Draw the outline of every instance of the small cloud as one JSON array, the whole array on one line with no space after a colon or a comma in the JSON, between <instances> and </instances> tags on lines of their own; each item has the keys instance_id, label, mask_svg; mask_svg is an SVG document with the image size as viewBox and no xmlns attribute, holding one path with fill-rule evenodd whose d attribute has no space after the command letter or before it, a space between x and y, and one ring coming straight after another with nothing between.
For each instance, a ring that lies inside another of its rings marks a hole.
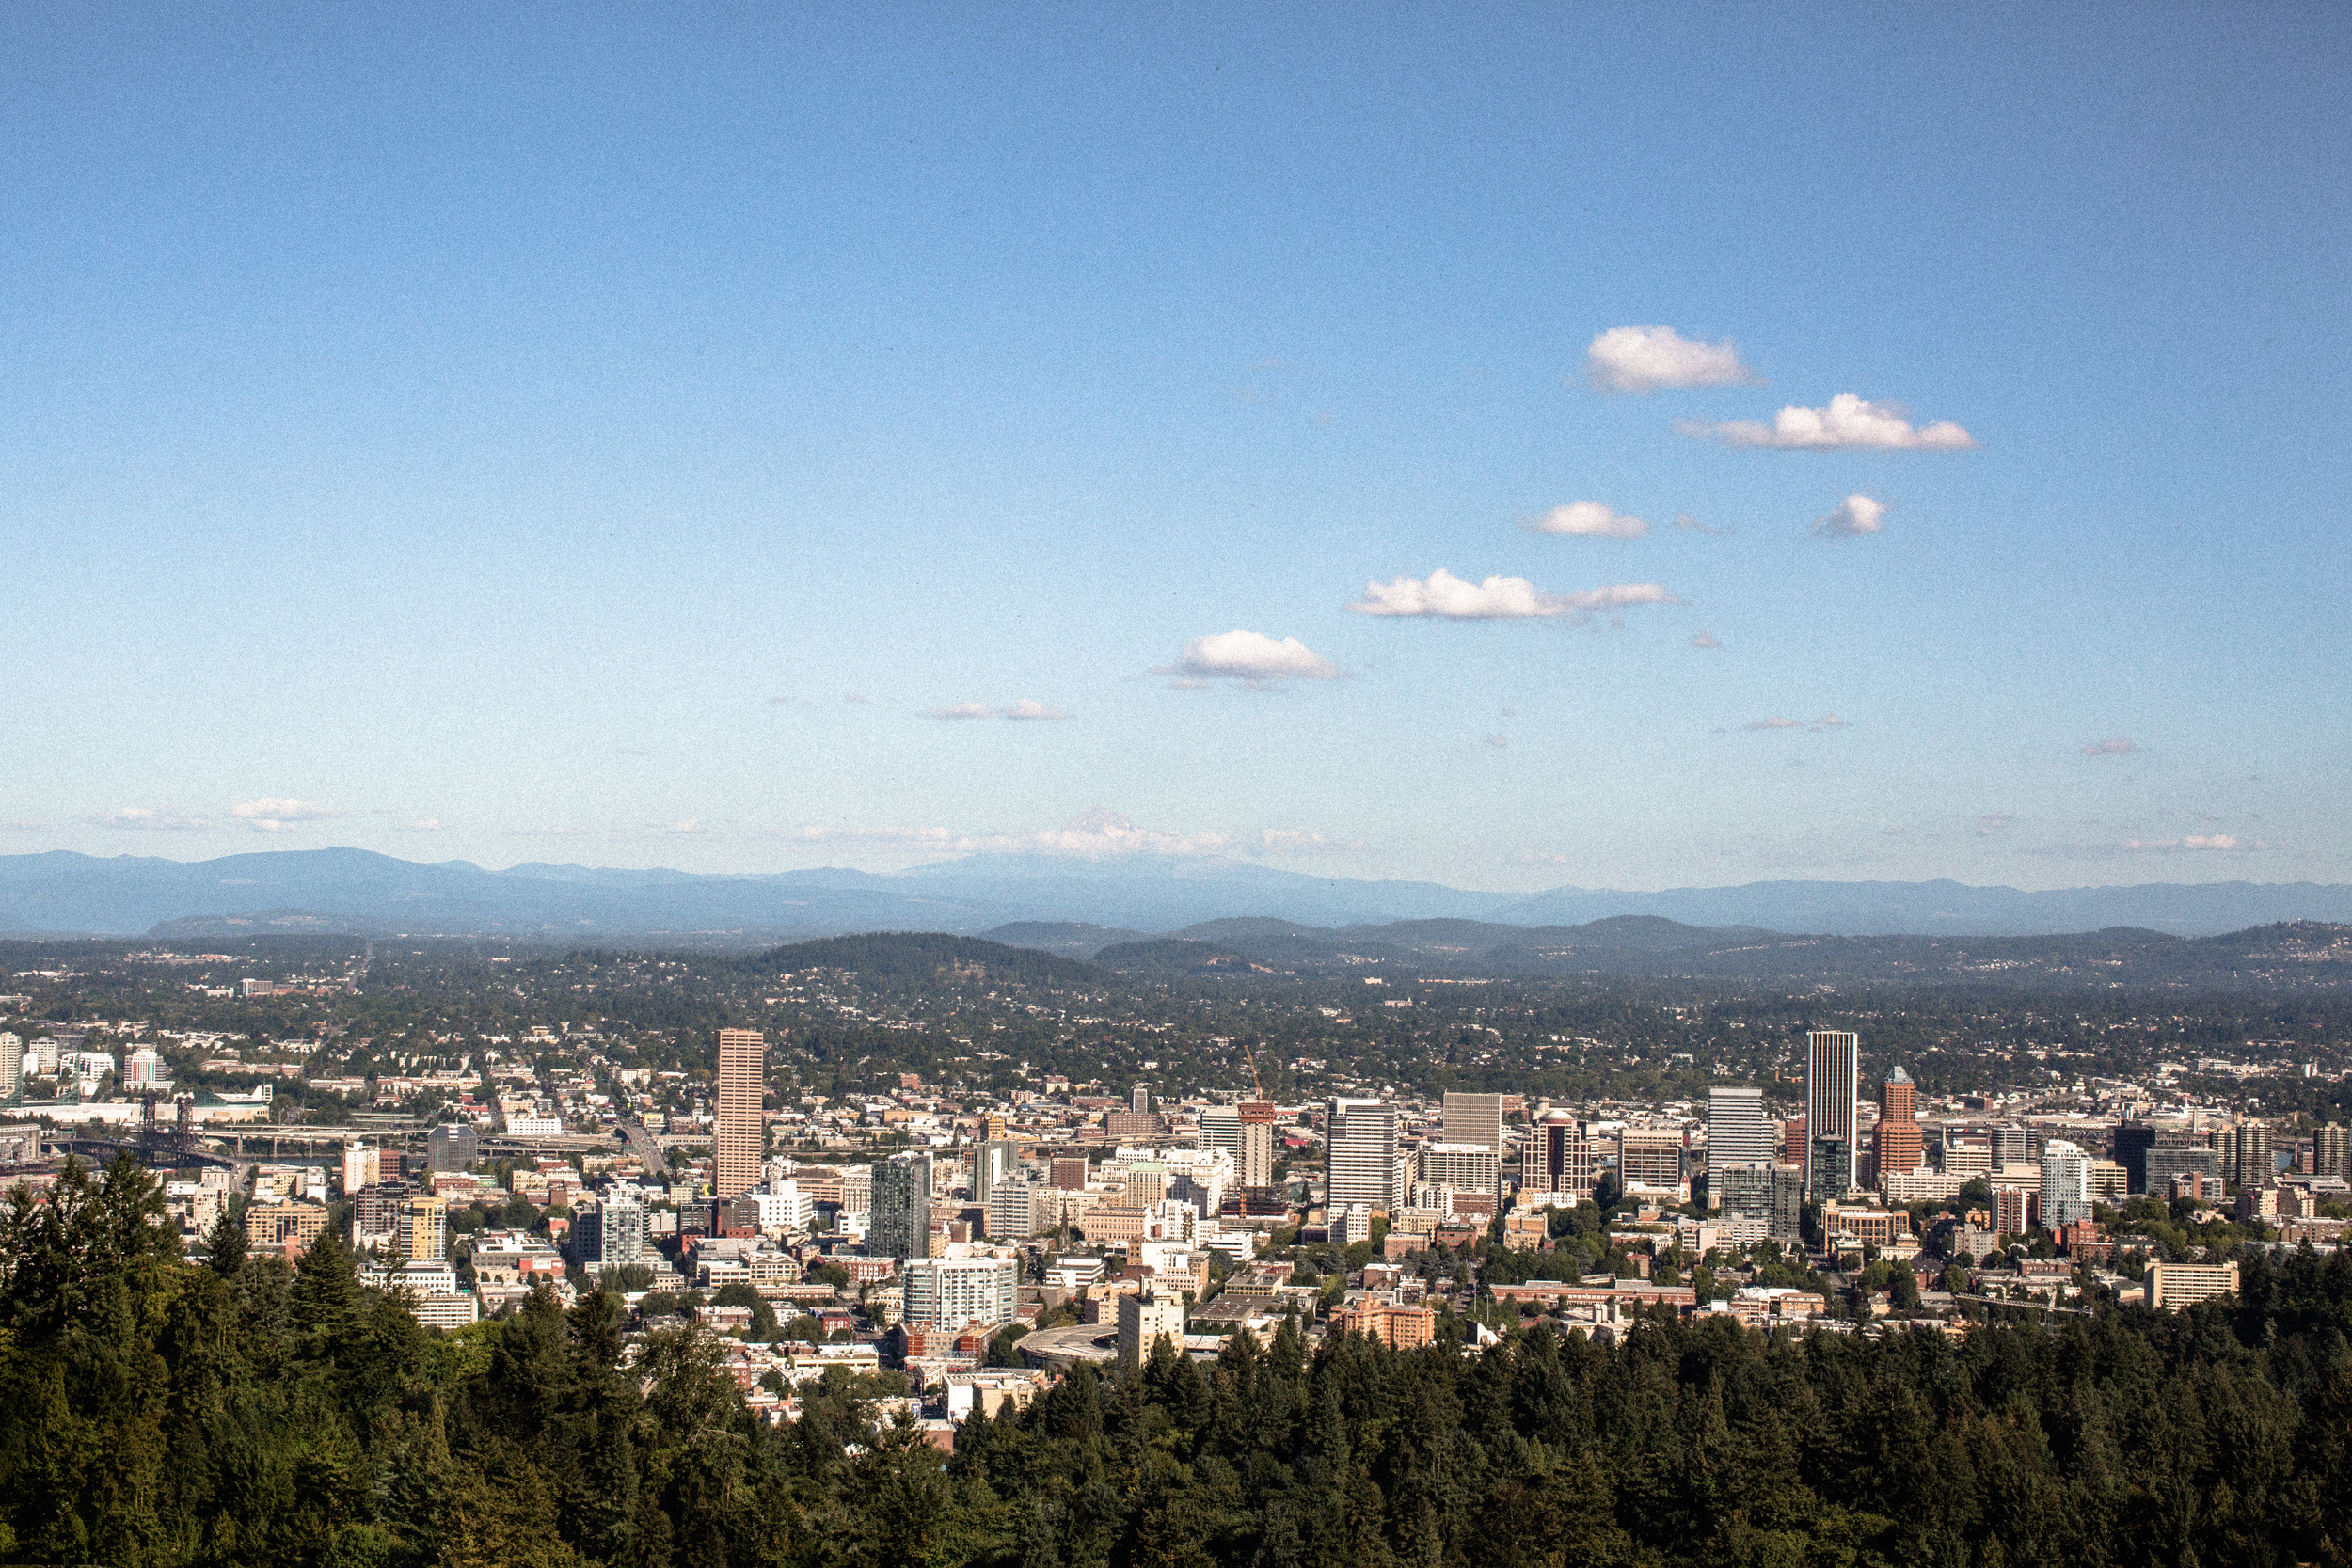
<instances>
[{"instance_id":1,"label":"small cloud","mask_svg":"<svg viewBox=\"0 0 2352 1568\"><path fill-rule=\"evenodd\" d=\"M2118 736L2103 739L2081 747L2082 755L2094 757L2129 754L2140 751L2136 743L2128 737Z\"/></svg>"},{"instance_id":2,"label":"small cloud","mask_svg":"<svg viewBox=\"0 0 2352 1568\"><path fill-rule=\"evenodd\" d=\"M957 721L981 719L1000 719L1011 721L1067 721L1076 717L1067 711L1029 699L1024 699L1006 706L998 707L977 702L967 702L926 710L926 716L939 720Z\"/></svg>"},{"instance_id":3,"label":"small cloud","mask_svg":"<svg viewBox=\"0 0 2352 1568\"><path fill-rule=\"evenodd\" d=\"M866 696L859 693L852 692L845 694L843 699L846 704L864 705L870 704L870 699Z\"/></svg>"},{"instance_id":4,"label":"small cloud","mask_svg":"<svg viewBox=\"0 0 2352 1568\"><path fill-rule=\"evenodd\" d=\"M1868 401L1851 393L1839 393L1822 410L1791 405L1780 409L1770 426L1753 420L1711 424L1687 420L1677 422L1677 433L1690 436L1715 440L1736 447L1806 450L1874 449L1883 450L1956 451L1973 449L1978 444L1964 428L1947 420L1914 429L1899 404Z\"/></svg>"},{"instance_id":5,"label":"small cloud","mask_svg":"<svg viewBox=\"0 0 2352 1568\"><path fill-rule=\"evenodd\" d=\"M835 843L842 842L935 845L950 845L958 838L955 831L944 827L917 828L886 827L850 828L809 825L787 831L782 836L803 843Z\"/></svg>"},{"instance_id":6,"label":"small cloud","mask_svg":"<svg viewBox=\"0 0 2352 1568\"><path fill-rule=\"evenodd\" d=\"M345 813L316 803L287 798L265 798L233 804L230 813L256 832L286 832L300 824L340 817Z\"/></svg>"},{"instance_id":7,"label":"small cloud","mask_svg":"<svg viewBox=\"0 0 2352 1568\"><path fill-rule=\"evenodd\" d=\"M1691 639L1691 643L1693 647L1705 650L1720 650L1724 644L1710 632L1702 630Z\"/></svg>"},{"instance_id":8,"label":"small cloud","mask_svg":"<svg viewBox=\"0 0 2352 1568\"><path fill-rule=\"evenodd\" d=\"M1565 853L1532 851L1516 851L1505 857L1510 863L1531 866L1548 866L1576 863L1576 858Z\"/></svg>"},{"instance_id":9,"label":"small cloud","mask_svg":"<svg viewBox=\"0 0 2352 1568\"><path fill-rule=\"evenodd\" d=\"M444 824L438 818L425 817L411 820L397 824L401 831L411 832L444 832Z\"/></svg>"},{"instance_id":10,"label":"small cloud","mask_svg":"<svg viewBox=\"0 0 2352 1568\"><path fill-rule=\"evenodd\" d=\"M1484 743L1488 746L1499 749L1507 749L1510 744L1509 736L1500 734L1491 734L1484 737Z\"/></svg>"},{"instance_id":11,"label":"small cloud","mask_svg":"<svg viewBox=\"0 0 2352 1568\"><path fill-rule=\"evenodd\" d=\"M2007 814L1991 814L1975 818L1975 832L1978 836L1994 836L2005 832L2013 825L2013 817Z\"/></svg>"},{"instance_id":12,"label":"small cloud","mask_svg":"<svg viewBox=\"0 0 2352 1568\"><path fill-rule=\"evenodd\" d=\"M1336 840L1316 832L1289 830L1264 829L1255 834L1255 848L1259 853L1305 855L1360 854L1369 847L1362 840Z\"/></svg>"},{"instance_id":13,"label":"small cloud","mask_svg":"<svg viewBox=\"0 0 2352 1568\"><path fill-rule=\"evenodd\" d=\"M788 695L780 694L771 696L765 700L769 705L804 705L805 699Z\"/></svg>"},{"instance_id":14,"label":"small cloud","mask_svg":"<svg viewBox=\"0 0 2352 1568\"><path fill-rule=\"evenodd\" d=\"M1856 538L1883 531L1885 505L1865 494L1856 493L1849 496L1829 514L1813 524L1812 531L1817 536L1831 538Z\"/></svg>"},{"instance_id":15,"label":"small cloud","mask_svg":"<svg viewBox=\"0 0 2352 1568\"><path fill-rule=\"evenodd\" d=\"M1640 518L1617 513L1606 504L1596 501L1579 501L1554 506L1542 515L1524 520L1523 525L1529 531L1562 536L1622 538L1640 537L1648 531L1650 524Z\"/></svg>"},{"instance_id":16,"label":"small cloud","mask_svg":"<svg viewBox=\"0 0 2352 1568\"><path fill-rule=\"evenodd\" d=\"M687 836L702 833L704 829L698 818L687 818L658 827L657 831L664 835L675 836Z\"/></svg>"},{"instance_id":17,"label":"small cloud","mask_svg":"<svg viewBox=\"0 0 2352 1568\"><path fill-rule=\"evenodd\" d=\"M2272 847L2260 842L2243 841L2230 834L2188 835L2177 839L2128 840L2122 847L2128 852L2147 852L2232 851L2264 849Z\"/></svg>"},{"instance_id":18,"label":"small cloud","mask_svg":"<svg viewBox=\"0 0 2352 1568\"><path fill-rule=\"evenodd\" d=\"M1141 853L1186 857L1217 855L1234 847L1230 835L1216 832L1185 833L1142 828L1121 815L1100 807L1088 811L1058 829L1025 834L996 834L959 841L957 847L977 853L1032 853L1094 860Z\"/></svg>"},{"instance_id":19,"label":"small cloud","mask_svg":"<svg viewBox=\"0 0 2352 1568\"><path fill-rule=\"evenodd\" d=\"M209 830L215 825L205 817L172 811L135 807L124 807L98 819L103 825L128 830L175 832Z\"/></svg>"},{"instance_id":20,"label":"small cloud","mask_svg":"<svg viewBox=\"0 0 2352 1568\"><path fill-rule=\"evenodd\" d=\"M785 831L777 836L803 844L856 843L911 846L954 855L1035 855L1097 860L1140 854L1197 858L1234 853L1309 856L1362 853L1368 847L1363 842L1335 839L1308 831L1265 829L1239 837L1218 832L1192 833L1146 828L1105 808L1093 808L1056 829L1024 832L973 833L942 827L843 827L810 825Z\"/></svg>"},{"instance_id":21,"label":"small cloud","mask_svg":"<svg viewBox=\"0 0 2352 1568\"><path fill-rule=\"evenodd\" d=\"M1847 721L1834 715L1826 715L1809 721L1776 716L1748 722L1741 727L1749 731L1768 731L1803 730L1818 732L1846 727Z\"/></svg>"},{"instance_id":22,"label":"small cloud","mask_svg":"<svg viewBox=\"0 0 2352 1568\"><path fill-rule=\"evenodd\" d=\"M1685 339L1668 325L1620 326L1600 332L1588 346L1586 375L1599 391L1645 394L1662 389L1758 383L1758 378L1740 361L1735 347L1728 340L1715 345Z\"/></svg>"},{"instance_id":23,"label":"small cloud","mask_svg":"<svg viewBox=\"0 0 2352 1568\"><path fill-rule=\"evenodd\" d=\"M1151 673L1176 677L1170 685L1177 689L1199 689L1217 679L1237 680L1256 690L1291 679L1335 679L1343 672L1291 636L1278 640L1259 632L1238 629L1197 638L1185 642L1177 664L1153 668Z\"/></svg>"},{"instance_id":24,"label":"small cloud","mask_svg":"<svg viewBox=\"0 0 2352 1568\"><path fill-rule=\"evenodd\" d=\"M1527 578L1491 576L1475 585L1438 567L1425 580L1401 577L1388 583L1368 583L1362 599L1344 608L1353 612L1375 616L1480 620L1579 617L1631 606L1682 602L1657 584L1621 584L1567 593L1539 593Z\"/></svg>"},{"instance_id":25,"label":"small cloud","mask_svg":"<svg viewBox=\"0 0 2352 1568\"><path fill-rule=\"evenodd\" d=\"M1708 525L1686 513L1678 513L1674 520L1674 526L1677 531L1694 532L1710 536L1724 536L1730 533L1730 529Z\"/></svg>"}]
</instances>

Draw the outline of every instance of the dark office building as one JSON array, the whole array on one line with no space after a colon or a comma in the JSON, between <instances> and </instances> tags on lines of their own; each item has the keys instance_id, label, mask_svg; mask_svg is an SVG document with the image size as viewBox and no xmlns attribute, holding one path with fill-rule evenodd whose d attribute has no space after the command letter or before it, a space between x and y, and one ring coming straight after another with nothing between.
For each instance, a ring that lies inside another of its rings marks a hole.
<instances>
[{"instance_id":1,"label":"dark office building","mask_svg":"<svg viewBox=\"0 0 2352 1568\"><path fill-rule=\"evenodd\" d=\"M477 1158L477 1135L473 1126L465 1123L452 1122L435 1126L427 1135L427 1167L432 1172L452 1173L469 1169Z\"/></svg>"}]
</instances>

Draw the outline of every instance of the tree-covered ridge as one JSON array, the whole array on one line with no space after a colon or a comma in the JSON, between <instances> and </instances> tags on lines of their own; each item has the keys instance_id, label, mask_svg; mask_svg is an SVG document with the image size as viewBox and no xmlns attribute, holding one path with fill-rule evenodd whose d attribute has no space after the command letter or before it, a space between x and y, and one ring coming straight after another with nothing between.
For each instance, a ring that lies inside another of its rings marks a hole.
<instances>
[{"instance_id":1,"label":"tree-covered ridge","mask_svg":"<svg viewBox=\"0 0 2352 1568\"><path fill-rule=\"evenodd\" d=\"M1104 970L1082 961L981 939L931 932L879 932L810 941L772 948L742 962L749 973L760 974L792 973L810 970L850 971L877 981L905 980L928 986L967 975L975 981L1056 986L1100 987L1117 983Z\"/></svg>"},{"instance_id":2,"label":"tree-covered ridge","mask_svg":"<svg viewBox=\"0 0 2352 1568\"><path fill-rule=\"evenodd\" d=\"M2243 1298L2169 1317L2135 1309L2054 1326L1985 1324L1957 1345L1927 1332L1764 1340L1725 1321L1644 1323L1614 1345L1533 1328L1490 1350L1398 1353L1349 1337L1312 1349L1287 1325L1265 1352L1238 1338L1214 1365L1160 1354L1134 1379L1073 1372L1026 1412L964 1425L950 1460L838 1381L809 1390L802 1420L771 1429L754 1420L705 1338L658 1332L626 1355L619 1303L597 1293L565 1313L544 1293L510 1319L436 1338L395 1299L360 1288L343 1250L325 1240L299 1273L224 1248L214 1268L189 1268L154 1214L152 1180L127 1162L98 1177L72 1170L42 1206L20 1196L0 1221L0 1246L12 1260L0 1332L0 1559L145 1565L610 1566L999 1564L1007 1568L1162 1564L1915 1564L2352 1562L2352 1257L2246 1258Z\"/></svg>"}]
</instances>

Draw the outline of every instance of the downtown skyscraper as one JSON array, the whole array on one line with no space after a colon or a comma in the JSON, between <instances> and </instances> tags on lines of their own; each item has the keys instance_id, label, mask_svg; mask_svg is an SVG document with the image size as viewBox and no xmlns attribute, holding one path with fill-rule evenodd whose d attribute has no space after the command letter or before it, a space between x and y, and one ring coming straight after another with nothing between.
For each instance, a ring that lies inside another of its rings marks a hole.
<instances>
[{"instance_id":1,"label":"downtown skyscraper","mask_svg":"<svg viewBox=\"0 0 2352 1568\"><path fill-rule=\"evenodd\" d=\"M1807 1034L1807 1108L1804 1166L1806 1194L1816 1200L1845 1196L1856 1186L1855 1145L1858 1089L1858 1037L1850 1031L1814 1030Z\"/></svg>"},{"instance_id":2,"label":"downtown skyscraper","mask_svg":"<svg viewBox=\"0 0 2352 1568\"><path fill-rule=\"evenodd\" d=\"M1888 1175L1907 1175L1921 1168L1925 1161L1923 1134L1916 1119L1916 1089L1902 1067L1896 1065L1882 1083L1878 1092L1879 1117L1873 1141L1871 1185L1883 1189Z\"/></svg>"},{"instance_id":3,"label":"downtown skyscraper","mask_svg":"<svg viewBox=\"0 0 2352 1568\"><path fill-rule=\"evenodd\" d=\"M714 1192L723 1202L759 1185L764 1153L763 1095L765 1036L756 1030L723 1029L718 1033L718 1073L714 1148Z\"/></svg>"},{"instance_id":4,"label":"downtown skyscraper","mask_svg":"<svg viewBox=\"0 0 2352 1568\"><path fill-rule=\"evenodd\" d=\"M1716 1086L1708 1089L1707 1168L1709 1208L1722 1208L1725 1168L1763 1165L1768 1175L1774 1157L1774 1127L1766 1115L1761 1088Z\"/></svg>"},{"instance_id":5,"label":"downtown skyscraper","mask_svg":"<svg viewBox=\"0 0 2352 1568\"><path fill-rule=\"evenodd\" d=\"M1335 1099L1330 1102L1327 1124L1327 1196L1332 1209L1359 1204L1394 1215L1404 1205L1404 1164L1400 1158L1398 1115L1394 1104L1376 1101Z\"/></svg>"}]
</instances>

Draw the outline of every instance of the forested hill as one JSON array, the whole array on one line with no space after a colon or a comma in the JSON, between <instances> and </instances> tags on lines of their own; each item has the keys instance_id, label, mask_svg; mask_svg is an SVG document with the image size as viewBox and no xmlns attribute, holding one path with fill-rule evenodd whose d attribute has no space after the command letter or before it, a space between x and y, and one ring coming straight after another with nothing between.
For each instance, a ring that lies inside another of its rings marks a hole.
<instances>
[{"instance_id":1,"label":"forested hill","mask_svg":"<svg viewBox=\"0 0 2352 1568\"><path fill-rule=\"evenodd\" d=\"M811 941L772 948L743 961L751 973L777 974L817 970L850 971L874 981L897 980L948 985L960 983L1011 984L1086 988L1116 983L1114 976L1094 964L981 939L931 932L880 932Z\"/></svg>"},{"instance_id":2,"label":"forested hill","mask_svg":"<svg viewBox=\"0 0 2352 1568\"><path fill-rule=\"evenodd\" d=\"M1879 984L2018 989L2306 992L2352 990L2352 927L2286 922L2212 937L2186 938L2137 927L2027 937L1841 936L1689 926L1652 917L1617 917L1579 926L1534 927L1467 920L1430 920L1321 928L1273 919L1217 920L1184 928L1154 942L1204 943L1238 954L1253 963L1290 973L1418 974L1519 978L1667 978L1747 983ZM1113 958L1135 951L1123 933L1034 925L993 932L1016 944L1090 956L1107 967L1135 967Z\"/></svg>"},{"instance_id":3,"label":"forested hill","mask_svg":"<svg viewBox=\"0 0 2352 1568\"><path fill-rule=\"evenodd\" d=\"M812 1385L800 1422L758 1425L702 1337L657 1332L626 1368L618 1302L594 1293L566 1314L544 1294L511 1318L435 1338L396 1300L362 1290L331 1233L294 1277L275 1259L185 1267L145 1173L128 1163L0 1215L0 1253L12 1260L0 1322L0 1560L175 1568L893 1568L899 1564L1094 1568L1188 1565L1697 1565L2345 1564L2352 1544L2352 1256L2242 1257L2244 1297L2168 1317L2135 1308L2059 1324L1979 1325L1959 1345L1928 1331L1766 1340L1728 1322L1644 1323L1613 1346L1537 1327L1470 1356L1452 1344L1402 1354L1345 1336L1311 1351L1287 1325L1265 1352L1240 1338L1206 1367L1162 1351L1139 1376L1108 1383L1078 1370L1024 1413L964 1424L947 1458L906 1427L876 1425L870 1382Z\"/></svg>"}]
</instances>

